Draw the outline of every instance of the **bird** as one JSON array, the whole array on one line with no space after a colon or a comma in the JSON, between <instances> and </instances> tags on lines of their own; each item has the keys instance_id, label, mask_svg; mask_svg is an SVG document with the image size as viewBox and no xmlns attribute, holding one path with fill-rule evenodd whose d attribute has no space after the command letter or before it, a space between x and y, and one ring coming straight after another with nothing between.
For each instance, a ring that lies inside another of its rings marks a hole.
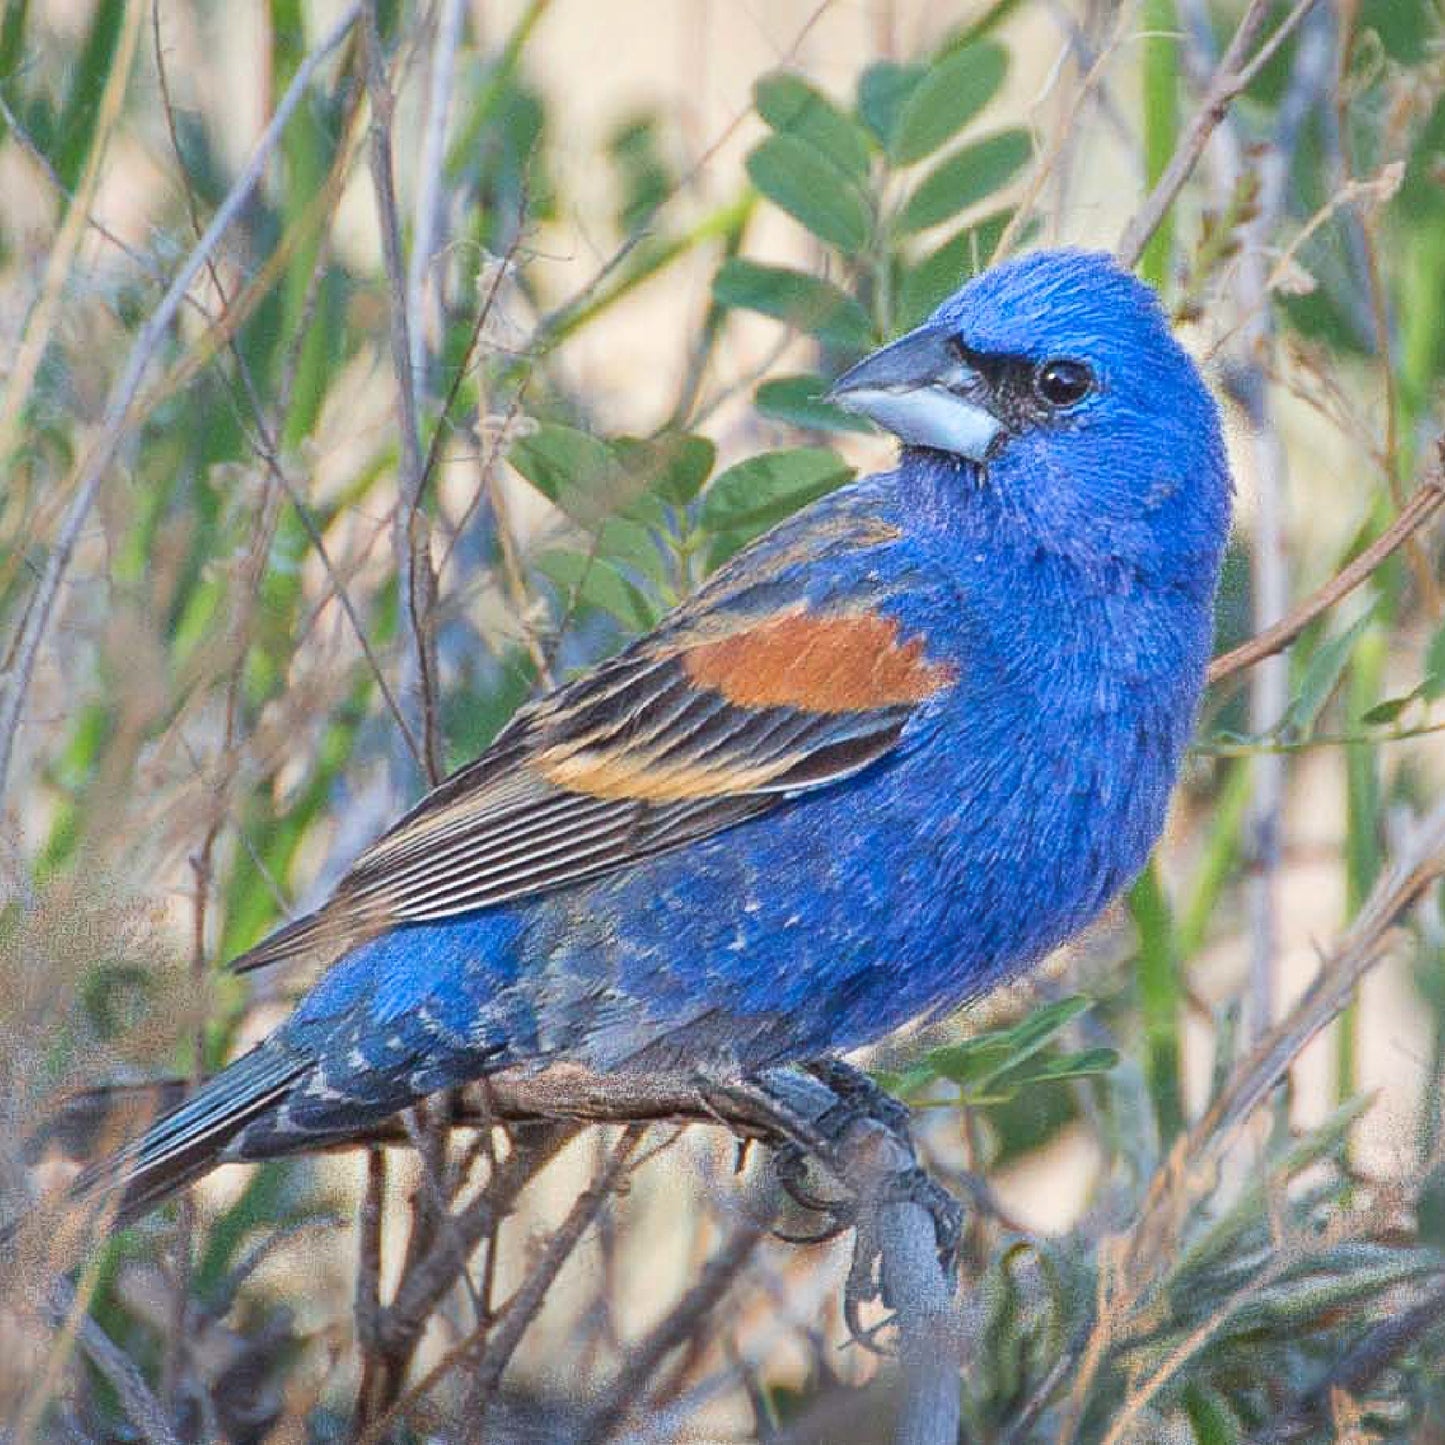
<instances>
[{"instance_id":1,"label":"bird","mask_svg":"<svg viewBox=\"0 0 1445 1445\"><path fill-rule=\"evenodd\" d=\"M80 1180L80 1193L109 1189L122 1225L224 1161L276 1158L341 1140L439 1091L507 1069L568 1062L605 1076L641 1070L703 1070L742 1080L782 1064L839 1058L916 1020L940 1018L1028 968L1089 924L1143 867L1158 836L1201 698L1233 491L1218 407L1151 290L1104 253L1045 248L1004 261L968 280L923 323L846 370L827 398L898 439L896 466L849 482L802 509L729 560L648 634L519 711L486 750L429 794L364 851L323 904L235 961L242 971L297 957L327 968L273 1032Z\"/></svg>"}]
</instances>

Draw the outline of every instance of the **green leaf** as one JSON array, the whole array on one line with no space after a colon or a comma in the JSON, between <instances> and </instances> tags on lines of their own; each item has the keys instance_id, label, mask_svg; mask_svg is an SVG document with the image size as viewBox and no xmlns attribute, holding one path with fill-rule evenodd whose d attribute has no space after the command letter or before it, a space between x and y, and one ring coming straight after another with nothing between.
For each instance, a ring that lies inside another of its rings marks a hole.
<instances>
[{"instance_id":1,"label":"green leaf","mask_svg":"<svg viewBox=\"0 0 1445 1445\"><path fill-rule=\"evenodd\" d=\"M659 546L657 532L650 526L625 515L607 518L595 534L591 553L599 559L610 561L642 575L659 586L665 585L669 576L668 562Z\"/></svg>"},{"instance_id":2,"label":"green leaf","mask_svg":"<svg viewBox=\"0 0 1445 1445\"><path fill-rule=\"evenodd\" d=\"M556 548L537 559L537 568L561 589L581 603L608 612L630 631L640 633L651 627L656 620L656 613L646 597L616 566L604 559Z\"/></svg>"},{"instance_id":3,"label":"green leaf","mask_svg":"<svg viewBox=\"0 0 1445 1445\"><path fill-rule=\"evenodd\" d=\"M1271 1190L1277 1190L1303 1170L1340 1149L1353 1126L1374 1101L1368 1096L1359 1096L1338 1107L1324 1123L1298 1141L1293 1142L1283 1155L1269 1162L1267 1169L1255 1171L1223 1212L1169 1262L1170 1287L1184 1296L1197 1287L1203 1271L1221 1269L1231 1250L1250 1229L1266 1221Z\"/></svg>"},{"instance_id":4,"label":"green leaf","mask_svg":"<svg viewBox=\"0 0 1445 1445\"><path fill-rule=\"evenodd\" d=\"M939 224L1002 189L1030 159L1032 144L1030 134L1021 128L1012 128L989 136L962 148L947 157L923 179L904 207L898 223L900 231L910 234Z\"/></svg>"},{"instance_id":5,"label":"green leaf","mask_svg":"<svg viewBox=\"0 0 1445 1445\"><path fill-rule=\"evenodd\" d=\"M642 114L624 122L614 131L608 142L608 150L616 172L616 193L618 197L617 225L622 234L629 235L649 224L656 212L676 187L676 180L665 157L658 118Z\"/></svg>"},{"instance_id":6,"label":"green leaf","mask_svg":"<svg viewBox=\"0 0 1445 1445\"><path fill-rule=\"evenodd\" d=\"M1005 1074L1016 1070L1044 1049L1067 1024L1091 1007L1091 1000L1082 996L1071 996L1040 1008L1016 1025L1006 1029L989 1031L973 1038L931 1050L924 1060L936 1074L961 1086L983 1092Z\"/></svg>"},{"instance_id":7,"label":"green leaf","mask_svg":"<svg viewBox=\"0 0 1445 1445\"><path fill-rule=\"evenodd\" d=\"M1416 1203L1416 1214L1421 1242L1438 1250L1445 1251L1445 1165L1438 1165L1426 1178L1418 1193Z\"/></svg>"},{"instance_id":8,"label":"green leaf","mask_svg":"<svg viewBox=\"0 0 1445 1445\"><path fill-rule=\"evenodd\" d=\"M870 218L865 200L843 171L813 147L793 136L773 135L753 150L746 160L747 172L756 188L815 235L852 254L864 248L870 232Z\"/></svg>"},{"instance_id":9,"label":"green leaf","mask_svg":"<svg viewBox=\"0 0 1445 1445\"><path fill-rule=\"evenodd\" d=\"M672 506L685 506L695 498L712 470L716 457L716 445L706 436L673 432L656 438L616 438L611 444L620 464L653 494Z\"/></svg>"},{"instance_id":10,"label":"green leaf","mask_svg":"<svg viewBox=\"0 0 1445 1445\"><path fill-rule=\"evenodd\" d=\"M902 111L912 93L928 73L924 66L881 61L870 66L862 73L858 85L857 109L862 119L885 147L890 147Z\"/></svg>"},{"instance_id":11,"label":"green leaf","mask_svg":"<svg viewBox=\"0 0 1445 1445\"><path fill-rule=\"evenodd\" d=\"M1276 731L1281 736L1307 737L1322 710L1337 686L1356 647L1373 621L1374 608L1371 607L1341 634L1322 641L1310 656L1297 694L1291 702Z\"/></svg>"},{"instance_id":12,"label":"green leaf","mask_svg":"<svg viewBox=\"0 0 1445 1445\"><path fill-rule=\"evenodd\" d=\"M855 299L829 281L786 268L762 265L740 258L730 258L724 262L713 280L713 298L723 305L760 312L816 337L827 344L860 351L872 345L875 338L868 314Z\"/></svg>"},{"instance_id":13,"label":"green leaf","mask_svg":"<svg viewBox=\"0 0 1445 1445\"><path fill-rule=\"evenodd\" d=\"M1006 208L965 227L905 272L899 295L899 321L904 326L915 325L958 288L961 283L986 267L1014 213L1013 208Z\"/></svg>"},{"instance_id":14,"label":"green leaf","mask_svg":"<svg viewBox=\"0 0 1445 1445\"><path fill-rule=\"evenodd\" d=\"M812 375L797 375L774 378L760 385L755 393L754 404L758 411L768 417L800 428L837 432L868 433L873 429L868 422L822 400L829 384L824 378Z\"/></svg>"},{"instance_id":15,"label":"green leaf","mask_svg":"<svg viewBox=\"0 0 1445 1445\"><path fill-rule=\"evenodd\" d=\"M815 148L846 174L861 180L866 177L869 164L869 150L866 137L855 122L822 93L795 74L780 71L761 78L754 87L754 101L759 114L780 135L791 136Z\"/></svg>"},{"instance_id":16,"label":"green leaf","mask_svg":"<svg viewBox=\"0 0 1445 1445\"><path fill-rule=\"evenodd\" d=\"M739 463L723 472L713 481L704 496L701 515L704 526L718 534L761 530L842 484L854 475L852 469L830 450L819 448L799 448L764 453Z\"/></svg>"},{"instance_id":17,"label":"green leaf","mask_svg":"<svg viewBox=\"0 0 1445 1445\"><path fill-rule=\"evenodd\" d=\"M542 423L532 434L515 441L507 456L514 468L541 493L577 520L572 503L600 492L609 492L615 487L621 470L616 455L606 442L576 429L553 423ZM605 516L608 509L604 508L593 516L589 507L588 512L594 522Z\"/></svg>"},{"instance_id":18,"label":"green leaf","mask_svg":"<svg viewBox=\"0 0 1445 1445\"><path fill-rule=\"evenodd\" d=\"M1235 1445L1244 1439L1243 1430L1227 1399L1207 1385L1195 1381L1185 1389L1183 1400L1195 1445Z\"/></svg>"},{"instance_id":19,"label":"green leaf","mask_svg":"<svg viewBox=\"0 0 1445 1445\"><path fill-rule=\"evenodd\" d=\"M611 443L561 424L543 423L530 435L515 442L508 455L513 468L583 529L595 532L609 519L630 514L651 522L660 521L652 491L667 468L658 443L627 440ZM702 451L693 449L692 466L703 460ZM707 455L707 468L711 466L711 452Z\"/></svg>"},{"instance_id":20,"label":"green leaf","mask_svg":"<svg viewBox=\"0 0 1445 1445\"><path fill-rule=\"evenodd\" d=\"M997 1085L1011 1089L1027 1084L1068 1080L1101 1075L1110 1072L1118 1066L1120 1057L1118 1051L1109 1047L1101 1046L1077 1052L1044 1056L1029 1060L1026 1066L1005 1071L997 1081Z\"/></svg>"},{"instance_id":21,"label":"green leaf","mask_svg":"<svg viewBox=\"0 0 1445 1445\"><path fill-rule=\"evenodd\" d=\"M76 185L94 137L101 101L112 67L117 61L117 52L125 10L122 0L99 0L90 18L90 26L80 53L58 72L69 82L64 107L56 122L55 133L58 143L51 161L68 190Z\"/></svg>"},{"instance_id":22,"label":"green leaf","mask_svg":"<svg viewBox=\"0 0 1445 1445\"><path fill-rule=\"evenodd\" d=\"M1426 651L1424 668L1426 677L1420 691L1427 701L1434 701L1445 695L1445 625L1442 625L1433 635Z\"/></svg>"},{"instance_id":23,"label":"green leaf","mask_svg":"<svg viewBox=\"0 0 1445 1445\"><path fill-rule=\"evenodd\" d=\"M1383 700L1361 715L1360 722L1367 725L1377 725L1393 723L1415 699L1418 694L1413 693Z\"/></svg>"},{"instance_id":24,"label":"green leaf","mask_svg":"<svg viewBox=\"0 0 1445 1445\"><path fill-rule=\"evenodd\" d=\"M1007 70L1007 52L995 41L981 40L965 46L932 67L912 89L897 118L896 129L888 146L891 158L900 165L911 164L931 154L962 130L998 92Z\"/></svg>"}]
</instances>

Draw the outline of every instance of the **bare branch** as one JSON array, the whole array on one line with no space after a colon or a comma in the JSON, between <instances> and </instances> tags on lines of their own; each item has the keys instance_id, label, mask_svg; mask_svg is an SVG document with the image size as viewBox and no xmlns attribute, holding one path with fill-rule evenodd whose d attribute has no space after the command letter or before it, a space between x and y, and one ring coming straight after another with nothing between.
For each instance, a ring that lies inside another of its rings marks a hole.
<instances>
[{"instance_id":1,"label":"bare branch","mask_svg":"<svg viewBox=\"0 0 1445 1445\"><path fill-rule=\"evenodd\" d=\"M735 1227L723 1245L711 1256L697 1280L649 1334L647 1338L628 1350L627 1358L587 1430L586 1439L598 1442L616 1438L617 1432L628 1424L628 1415L641 1404L647 1384L669 1354L695 1335L746 1267L767 1230L763 1220L747 1220Z\"/></svg>"},{"instance_id":2,"label":"bare branch","mask_svg":"<svg viewBox=\"0 0 1445 1445\"><path fill-rule=\"evenodd\" d=\"M1368 579L1398 549L1436 515L1445 502L1445 433L1435 440L1436 461L1423 478L1417 490L1386 531L1335 576L1276 624L1210 663L1207 678L1211 685L1233 678L1262 659L1286 648L1315 620Z\"/></svg>"},{"instance_id":3,"label":"bare branch","mask_svg":"<svg viewBox=\"0 0 1445 1445\"><path fill-rule=\"evenodd\" d=\"M1272 0L1251 0L1214 74L1203 102L1192 117L1159 181L1126 227L1115 250L1120 264L1130 270L1137 264L1147 244L1198 163L1209 140L1235 100L1312 7L1316 0L1300 0L1250 60L1245 59L1271 8Z\"/></svg>"},{"instance_id":4,"label":"bare branch","mask_svg":"<svg viewBox=\"0 0 1445 1445\"><path fill-rule=\"evenodd\" d=\"M413 213L412 246L407 266L406 301L414 414L420 417L426 388L427 353L425 342L425 306L428 276L439 247L439 224L443 211L443 176L446 136L455 66L466 11L464 0L441 0L435 20L436 31L431 48L427 104Z\"/></svg>"},{"instance_id":5,"label":"bare branch","mask_svg":"<svg viewBox=\"0 0 1445 1445\"><path fill-rule=\"evenodd\" d=\"M395 100L388 81L377 20L375 0L368 0L363 28L366 77L371 107L370 160L389 293L390 341L396 381L396 400L401 440L401 459L395 539L399 595L411 646L402 694L407 712L413 717L412 732L420 739L427 783L434 786L444 775L436 693L436 657L430 619L434 603L436 582L430 559L427 520L420 507L425 473L420 437L407 310L407 288L394 181L392 131Z\"/></svg>"}]
</instances>

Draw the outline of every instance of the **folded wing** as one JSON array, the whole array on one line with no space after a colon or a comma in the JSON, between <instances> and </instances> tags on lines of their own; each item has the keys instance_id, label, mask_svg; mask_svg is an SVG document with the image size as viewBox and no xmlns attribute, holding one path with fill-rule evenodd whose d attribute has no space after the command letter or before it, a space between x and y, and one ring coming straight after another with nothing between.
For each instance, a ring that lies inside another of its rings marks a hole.
<instances>
[{"instance_id":1,"label":"folded wing","mask_svg":"<svg viewBox=\"0 0 1445 1445\"><path fill-rule=\"evenodd\" d=\"M623 653L520 713L484 755L440 786L363 854L321 910L284 928L235 963L244 970L300 953L335 953L400 924L439 920L589 880L763 814L786 798L848 777L892 751L915 710L954 680L950 666L928 660L922 637L905 637L897 620L858 598L820 609L803 603L743 612L722 588L723 605L709 606L707 592Z\"/></svg>"}]
</instances>

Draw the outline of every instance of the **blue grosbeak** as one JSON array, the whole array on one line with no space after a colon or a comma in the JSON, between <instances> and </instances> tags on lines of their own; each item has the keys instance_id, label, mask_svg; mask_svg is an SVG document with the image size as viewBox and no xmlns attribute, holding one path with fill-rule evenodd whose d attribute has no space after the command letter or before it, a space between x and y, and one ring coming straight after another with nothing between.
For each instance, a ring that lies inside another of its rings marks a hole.
<instances>
[{"instance_id":1,"label":"blue grosbeak","mask_svg":"<svg viewBox=\"0 0 1445 1445\"><path fill-rule=\"evenodd\" d=\"M90 1179L121 1178L128 1218L221 1159L265 1158L347 1135L437 1090L511 1066L566 1061L597 1071L704 1067L737 1075L853 1049L912 1019L951 1009L1037 960L1092 919L1141 867L1158 833L1201 690L1231 490L1216 407L1149 291L1102 255L1045 250L997 267L967 284L918 329L865 359L835 384L832 399L898 435L903 449L895 470L856 481L800 512L729 562L700 592L614 658L522 710L484 755L435 790L364 853L325 904L238 960L242 969L304 954L332 965L284 1024Z\"/></svg>"}]
</instances>

